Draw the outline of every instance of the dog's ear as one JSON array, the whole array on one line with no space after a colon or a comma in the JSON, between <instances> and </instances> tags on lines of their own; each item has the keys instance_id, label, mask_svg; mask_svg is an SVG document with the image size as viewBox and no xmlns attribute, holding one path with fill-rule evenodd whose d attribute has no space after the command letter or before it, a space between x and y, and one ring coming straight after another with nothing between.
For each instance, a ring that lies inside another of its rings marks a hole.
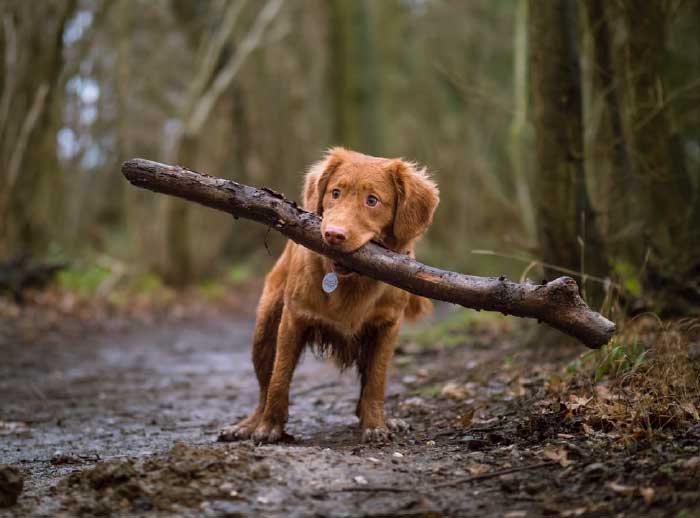
<instances>
[{"instance_id":1,"label":"dog's ear","mask_svg":"<svg viewBox=\"0 0 700 518\"><path fill-rule=\"evenodd\" d=\"M403 243L412 241L423 234L432 221L433 214L439 202L439 192L437 186L429 177L424 169L419 169L414 165L399 159L391 161L388 166L394 181L397 197L393 229L394 238Z\"/></svg>"},{"instance_id":2,"label":"dog's ear","mask_svg":"<svg viewBox=\"0 0 700 518\"><path fill-rule=\"evenodd\" d=\"M303 191L304 209L311 212L315 212L321 216L323 213L323 199L328 182L333 174L344 161L347 151L342 148L333 148L327 152L325 157L321 160L312 165L305 177Z\"/></svg>"}]
</instances>

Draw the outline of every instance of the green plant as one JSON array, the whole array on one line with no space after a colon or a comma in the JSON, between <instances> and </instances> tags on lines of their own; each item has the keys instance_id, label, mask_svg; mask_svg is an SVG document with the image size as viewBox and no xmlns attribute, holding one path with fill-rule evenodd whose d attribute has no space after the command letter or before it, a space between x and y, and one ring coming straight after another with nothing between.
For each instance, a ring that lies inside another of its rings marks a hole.
<instances>
[{"instance_id":1,"label":"green plant","mask_svg":"<svg viewBox=\"0 0 700 518\"><path fill-rule=\"evenodd\" d=\"M218 281L210 279L211 280L206 280L200 283L198 287L198 292L206 299L213 302L219 300L224 296L226 291L224 284Z\"/></svg>"},{"instance_id":2,"label":"green plant","mask_svg":"<svg viewBox=\"0 0 700 518\"><path fill-rule=\"evenodd\" d=\"M107 268L99 265L93 264L83 268L71 268L60 272L57 276L57 283L63 289L77 293L83 296L90 296L95 294L99 288L113 273Z\"/></svg>"},{"instance_id":3,"label":"green plant","mask_svg":"<svg viewBox=\"0 0 700 518\"><path fill-rule=\"evenodd\" d=\"M230 267L227 273L226 277L229 282L236 284L246 281L254 277L253 269L250 262L242 262L234 264Z\"/></svg>"},{"instance_id":4,"label":"green plant","mask_svg":"<svg viewBox=\"0 0 700 518\"><path fill-rule=\"evenodd\" d=\"M160 277L152 273L146 273L136 276L132 281L132 285L135 292L140 294L151 295L160 291L164 288L164 283Z\"/></svg>"},{"instance_id":5,"label":"green plant","mask_svg":"<svg viewBox=\"0 0 700 518\"><path fill-rule=\"evenodd\" d=\"M639 296L641 293L641 283L639 279L639 271L635 266L628 262L619 260L613 262L613 270L618 278L620 279L620 283L624 288L626 292L635 297Z\"/></svg>"},{"instance_id":6,"label":"green plant","mask_svg":"<svg viewBox=\"0 0 700 518\"><path fill-rule=\"evenodd\" d=\"M460 310L450 314L446 317L433 325L427 326L418 326L403 332L402 340L413 343L422 349L449 349L465 341L467 337L468 331L474 321L476 313L470 310Z\"/></svg>"},{"instance_id":7,"label":"green plant","mask_svg":"<svg viewBox=\"0 0 700 518\"><path fill-rule=\"evenodd\" d=\"M595 383L608 376L616 378L628 373L636 372L645 360L647 356L648 350L640 341L633 339L628 341L624 341L614 338L610 343L600 350L594 352L592 360L595 364L594 377Z\"/></svg>"}]
</instances>

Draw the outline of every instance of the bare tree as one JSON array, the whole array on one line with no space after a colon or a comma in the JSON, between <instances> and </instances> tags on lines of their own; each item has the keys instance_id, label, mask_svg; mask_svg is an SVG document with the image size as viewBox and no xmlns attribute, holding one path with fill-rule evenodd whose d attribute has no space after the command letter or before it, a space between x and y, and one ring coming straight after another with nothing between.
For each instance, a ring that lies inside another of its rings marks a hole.
<instances>
[{"instance_id":1,"label":"bare tree","mask_svg":"<svg viewBox=\"0 0 700 518\"><path fill-rule=\"evenodd\" d=\"M48 0L39 4L10 0L0 8L0 54L2 61L0 76L0 222L0 255L37 252L45 246L47 230L44 223L38 220L38 210L31 208L35 196L43 190L26 188L33 182L38 183L51 177L50 172L57 169L54 135L56 119L55 105L58 81L63 65L63 30L76 8L76 0ZM21 171L24 182L17 182ZM42 24L35 23L37 18L44 20Z\"/></svg>"},{"instance_id":2,"label":"bare tree","mask_svg":"<svg viewBox=\"0 0 700 518\"><path fill-rule=\"evenodd\" d=\"M510 129L509 150L510 162L514 177L518 204L523 220L523 225L528 238L532 239L535 235L535 225L532 200L527 172L526 132L527 128L528 104L527 71L527 55L528 51L527 32L527 0L517 0L513 46L514 57L513 62L513 89L514 111Z\"/></svg>"},{"instance_id":3,"label":"bare tree","mask_svg":"<svg viewBox=\"0 0 700 518\"><path fill-rule=\"evenodd\" d=\"M201 45L201 57L197 60L198 68L192 76L184 99L181 103L182 109L169 123L169 130L164 135L164 156L166 160L184 164L195 155L199 137L216 103L230 86L249 56L261 43L266 32L283 5L283 0L268 0L260 10L256 18L239 43L235 44L235 51L226 56L224 52L235 33L237 23L246 4L245 0L224 3L219 26ZM163 232L161 247L162 270L166 279L173 284L186 284L191 277L190 239L187 219L188 207L179 200L165 199L161 203Z\"/></svg>"}]
</instances>

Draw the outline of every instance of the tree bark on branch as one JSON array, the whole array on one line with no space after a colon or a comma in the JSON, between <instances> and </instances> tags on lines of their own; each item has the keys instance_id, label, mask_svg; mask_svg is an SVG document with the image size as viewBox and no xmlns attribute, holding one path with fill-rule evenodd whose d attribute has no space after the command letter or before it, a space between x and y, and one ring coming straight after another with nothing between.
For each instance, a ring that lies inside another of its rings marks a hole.
<instances>
[{"instance_id":1,"label":"tree bark on branch","mask_svg":"<svg viewBox=\"0 0 700 518\"><path fill-rule=\"evenodd\" d=\"M232 214L236 218L243 217L270 226L297 243L341 263L359 273L422 296L458 304L472 309L498 311L504 314L537 319L579 340L590 348L597 348L607 343L615 331L615 324L589 308L580 296L576 282L571 277L562 277L543 284L518 284L501 277L477 277L439 269L421 263L405 255L388 250L372 241L353 253L347 254L329 247L321 237L319 216L305 211L278 193L266 188L260 189L200 173L178 166L167 165L143 159L131 159L122 165L122 173L135 186L178 197Z\"/></svg>"}]
</instances>

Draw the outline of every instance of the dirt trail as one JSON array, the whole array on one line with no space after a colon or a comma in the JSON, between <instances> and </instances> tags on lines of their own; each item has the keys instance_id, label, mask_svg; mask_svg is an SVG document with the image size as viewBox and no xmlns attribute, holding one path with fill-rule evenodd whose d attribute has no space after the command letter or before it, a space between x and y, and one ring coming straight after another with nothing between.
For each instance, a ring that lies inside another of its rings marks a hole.
<instances>
[{"instance_id":1,"label":"dirt trail","mask_svg":"<svg viewBox=\"0 0 700 518\"><path fill-rule=\"evenodd\" d=\"M408 420L414 430L385 445L361 445L354 415L358 386L353 372L340 374L333 366L307 353L294 378L288 430L297 440L292 444L256 447L250 443L216 444L218 429L244 416L256 402L257 387L249 357L252 320L213 318L201 323L130 325L128 332L89 332L25 343L10 331L0 334L0 462L22 468L28 476L19 505L0 512L0 516L173 516L512 516L551 514L603 516L621 502L607 503L608 493L598 495L605 479L616 479L615 465L597 464L584 479L555 462L539 468L546 459L534 445L551 438L568 442L573 453L577 449L561 422L534 422L528 416L533 394L515 397L506 390L510 374L501 372L503 358L517 353L517 345L501 336L475 334L472 342L449 351L398 356L387 399L387 410ZM456 373L472 372L479 413L488 418L484 424L463 421L464 403L454 399L430 397ZM594 449L580 453L578 473L606 455ZM463 478L505 469L523 470L464 483ZM629 495L629 505L639 511L642 505L640 497ZM535 379L532 392L542 385Z\"/></svg>"}]
</instances>

